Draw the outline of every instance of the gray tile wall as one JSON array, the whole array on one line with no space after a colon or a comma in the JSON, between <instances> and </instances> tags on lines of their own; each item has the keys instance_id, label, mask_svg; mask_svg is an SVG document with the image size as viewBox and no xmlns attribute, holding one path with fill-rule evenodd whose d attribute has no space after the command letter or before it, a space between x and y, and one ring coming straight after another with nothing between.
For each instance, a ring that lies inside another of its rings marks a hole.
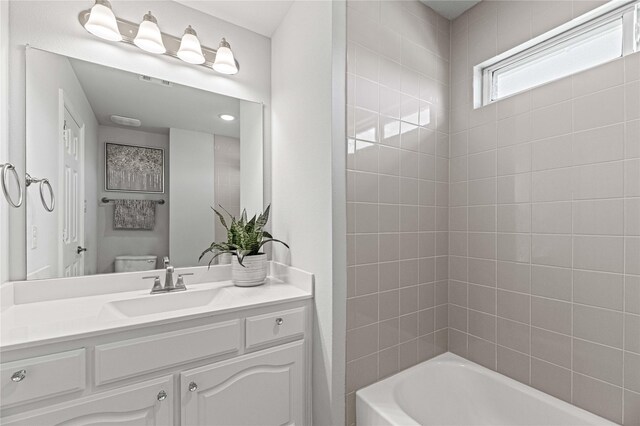
<instances>
[{"instance_id":1,"label":"gray tile wall","mask_svg":"<svg viewBox=\"0 0 640 426\"><path fill-rule=\"evenodd\" d=\"M449 228L449 350L621 424L640 425L640 53L623 58L479 109L472 109L472 66L602 4L588 1L484 1L453 21L451 33L451 94Z\"/></svg>"},{"instance_id":2,"label":"gray tile wall","mask_svg":"<svg viewBox=\"0 0 640 426\"><path fill-rule=\"evenodd\" d=\"M450 22L417 1L350 1L347 10L348 57L347 62L348 178L347 186L348 226L347 375L347 425L355 424L355 390L445 351L447 347L448 212L449 146L449 74Z\"/></svg>"}]
</instances>

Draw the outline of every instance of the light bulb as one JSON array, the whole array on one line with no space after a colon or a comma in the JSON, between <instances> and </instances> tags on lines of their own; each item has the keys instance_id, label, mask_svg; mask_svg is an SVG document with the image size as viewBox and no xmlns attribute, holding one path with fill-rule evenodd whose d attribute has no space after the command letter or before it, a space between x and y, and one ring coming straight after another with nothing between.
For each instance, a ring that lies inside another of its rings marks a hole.
<instances>
[{"instance_id":1,"label":"light bulb","mask_svg":"<svg viewBox=\"0 0 640 426\"><path fill-rule=\"evenodd\" d=\"M122 36L118 28L117 22L108 0L97 0L91 9L89 17L84 26L87 31L92 34L103 39L111 41L122 41Z\"/></svg>"},{"instance_id":2,"label":"light bulb","mask_svg":"<svg viewBox=\"0 0 640 426\"><path fill-rule=\"evenodd\" d=\"M145 51L152 53L161 54L166 52L166 49L163 43L161 34L155 17L150 12L144 15L143 21L140 23L137 35L134 40L134 44Z\"/></svg>"},{"instance_id":3,"label":"light bulb","mask_svg":"<svg viewBox=\"0 0 640 426\"><path fill-rule=\"evenodd\" d=\"M217 72L230 75L238 72L233 53L230 48L229 44L224 37L221 42L217 51L214 63L212 67Z\"/></svg>"},{"instance_id":4,"label":"light bulb","mask_svg":"<svg viewBox=\"0 0 640 426\"><path fill-rule=\"evenodd\" d=\"M201 64L205 62L205 58L202 52L201 45L194 29L189 25L185 30L184 34L181 40L180 47L176 55L182 60L191 64Z\"/></svg>"}]
</instances>

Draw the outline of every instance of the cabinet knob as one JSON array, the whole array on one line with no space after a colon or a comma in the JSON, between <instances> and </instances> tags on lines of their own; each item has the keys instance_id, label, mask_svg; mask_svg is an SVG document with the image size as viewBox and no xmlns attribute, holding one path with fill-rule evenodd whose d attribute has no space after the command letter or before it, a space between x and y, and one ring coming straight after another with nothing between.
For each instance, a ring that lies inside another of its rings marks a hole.
<instances>
[{"instance_id":1,"label":"cabinet knob","mask_svg":"<svg viewBox=\"0 0 640 426\"><path fill-rule=\"evenodd\" d=\"M198 388L197 384L194 382L190 382L189 385L188 390L191 392L195 392Z\"/></svg>"},{"instance_id":2,"label":"cabinet knob","mask_svg":"<svg viewBox=\"0 0 640 426\"><path fill-rule=\"evenodd\" d=\"M23 369L16 372L11 376L11 380L14 382L20 382L24 379L26 378L26 370Z\"/></svg>"},{"instance_id":3,"label":"cabinet knob","mask_svg":"<svg viewBox=\"0 0 640 426\"><path fill-rule=\"evenodd\" d=\"M284 321L283 322L283 318L276 318L276 320L275 321L278 326L282 325Z\"/></svg>"},{"instance_id":4,"label":"cabinet knob","mask_svg":"<svg viewBox=\"0 0 640 426\"><path fill-rule=\"evenodd\" d=\"M157 398L158 401L162 401L166 399L168 395L167 394L164 390L162 390L158 393Z\"/></svg>"}]
</instances>

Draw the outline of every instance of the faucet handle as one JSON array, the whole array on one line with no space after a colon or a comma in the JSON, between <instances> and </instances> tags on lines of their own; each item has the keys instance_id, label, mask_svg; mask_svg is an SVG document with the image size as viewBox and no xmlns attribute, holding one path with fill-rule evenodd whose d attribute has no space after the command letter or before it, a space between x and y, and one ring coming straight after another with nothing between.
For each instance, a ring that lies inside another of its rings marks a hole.
<instances>
[{"instance_id":1,"label":"faucet handle","mask_svg":"<svg viewBox=\"0 0 640 426\"><path fill-rule=\"evenodd\" d=\"M176 289L182 289L186 290L186 287L184 283L184 278L182 277L186 276L195 275L192 273L181 273L183 274L178 274L176 285L175 284Z\"/></svg>"},{"instance_id":2,"label":"faucet handle","mask_svg":"<svg viewBox=\"0 0 640 426\"><path fill-rule=\"evenodd\" d=\"M165 285L164 287L166 291L173 291L175 287L173 279L173 274L175 270L176 269L172 266L170 265L166 267L165 280Z\"/></svg>"},{"instance_id":3,"label":"faucet handle","mask_svg":"<svg viewBox=\"0 0 640 426\"><path fill-rule=\"evenodd\" d=\"M149 276L147 277L143 277L143 279L154 279L154 282L152 290L151 289L151 294L158 293L156 292L161 292L164 290L161 283L160 278L159 276Z\"/></svg>"}]
</instances>

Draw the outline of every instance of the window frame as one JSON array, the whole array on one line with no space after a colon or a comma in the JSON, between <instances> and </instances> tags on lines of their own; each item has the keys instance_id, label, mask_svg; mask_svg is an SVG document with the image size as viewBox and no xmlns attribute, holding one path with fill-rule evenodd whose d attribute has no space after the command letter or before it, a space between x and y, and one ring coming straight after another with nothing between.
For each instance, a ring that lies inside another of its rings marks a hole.
<instances>
[{"instance_id":1,"label":"window frame","mask_svg":"<svg viewBox=\"0 0 640 426\"><path fill-rule=\"evenodd\" d=\"M496 90L496 74L501 70L509 69L532 60L539 59L540 55L546 51L552 53L557 45L579 37L593 30L617 20L622 20L622 55L612 60L640 51L640 0L614 0L505 52L477 65L473 69L474 109L491 104L526 91L552 82L584 70L577 71L564 76L554 78L542 83L533 85L516 92L500 97L495 96ZM586 69L604 64L606 61Z\"/></svg>"}]
</instances>

